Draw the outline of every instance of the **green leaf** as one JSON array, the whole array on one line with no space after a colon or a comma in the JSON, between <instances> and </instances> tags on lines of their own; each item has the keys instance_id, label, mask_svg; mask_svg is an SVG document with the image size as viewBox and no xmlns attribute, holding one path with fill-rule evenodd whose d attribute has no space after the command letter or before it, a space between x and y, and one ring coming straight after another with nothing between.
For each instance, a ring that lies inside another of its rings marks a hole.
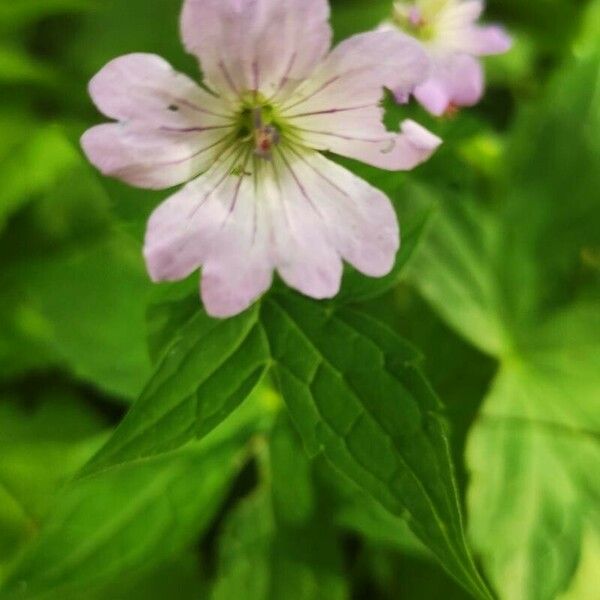
<instances>
[{"instance_id":1,"label":"green leaf","mask_svg":"<svg viewBox=\"0 0 600 600\"><path fill-rule=\"evenodd\" d=\"M364 32L375 28L391 15L391 5L389 0L372 0L366 3L361 0L332 0L332 24L334 31L336 40L341 40L352 35Z\"/></svg>"},{"instance_id":2,"label":"green leaf","mask_svg":"<svg viewBox=\"0 0 600 600\"><path fill-rule=\"evenodd\" d=\"M502 310L503 295L498 280L492 275L497 255L499 231L492 212L465 199L453 198L454 202L446 203L432 219L425 241L408 269L408 276L417 286L420 292L442 317L464 337L484 352L497 357L511 343L508 337L506 321L508 317Z\"/></svg>"},{"instance_id":3,"label":"green leaf","mask_svg":"<svg viewBox=\"0 0 600 600\"><path fill-rule=\"evenodd\" d=\"M399 550L404 554L431 559L433 558L427 549L409 528L406 520L391 513L354 483L334 470L325 460L316 461L324 486L332 497L334 502L335 523L344 530L355 532L373 544Z\"/></svg>"},{"instance_id":4,"label":"green leaf","mask_svg":"<svg viewBox=\"0 0 600 600\"><path fill-rule=\"evenodd\" d=\"M0 45L0 85L29 83L40 84L52 83L54 80L54 74L52 70L31 57L25 51L5 44Z\"/></svg>"},{"instance_id":5,"label":"green leaf","mask_svg":"<svg viewBox=\"0 0 600 600\"><path fill-rule=\"evenodd\" d=\"M28 303L23 302L23 292L6 280L5 273L0 276L0 287L3 291L0 301L0 379L4 380L21 376L31 370L39 370L57 365L59 361L53 351L48 348L47 340L49 335L47 323L43 317Z\"/></svg>"},{"instance_id":6,"label":"green leaf","mask_svg":"<svg viewBox=\"0 0 600 600\"><path fill-rule=\"evenodd\" d=\"M200 558L197 554L187 550L181 557L177 557L159 565L132 571L103 584L86 585L84 590L75 588L53 591L43 594L44 600L81 600L84 596L86 600L163 600L173 598L180 600L198 600L206 597L208 586L200 562Z\"/></svg>"},{"instance_id":7,"label":"green leaf","mask_svg":"<svg viewBox=\"0 0 600 600\"><path fill-rule=\"evenodd\" d=\"M81 163L78 155L59 128L54 126L36 127L35 134L23 136L23 130L10 131L8 124L1 123L1 132L10 139L14 137L14 143L9 145L0 155L0 177L4 183L0 189L0 232L4 228L7 218L39 194L47 191L57 184L63 175ZM23 120L17 113L13 118ZM3 138L3 144L8 143Z\"/></svg>"},{"instance_id":8,"label":"green leaf","mask_svg":"<svg viewBox=\"0 0 600 600\"><path fill-rule=\"evenodd\" d=\"M86 588L85 593L85 600L163 600L173 598L180 600L198 600L207 596L207 586L199 564L199 557L194 553L187 551L182 557L169 561L151 569L144 569L138 572L128 573L123 577L96 588ZM76 592L71 595L55 595L47 600L81 600L81 592Z\"/></svg>"},{"instance_id":9,"label":"green leaf","mask_svg":"<svg viewBox=\"0 0 600 600\"><path fill-rule=\"evenodd\" d=\"M600 470L600 412L596 406L600 385L600 343L595 332L600 330L597 306L578 306L551 321L538 332L535 343L524 359L518 356L504 363L470 437L467 458L472 475L469 497L472 537L501 596L511 600L552 600L566 589L578 564L584 531L600 534L600 521L597 509L600 486L596 475Z\"/></svg>"},{"instance_id":10,"label":"green leaf","mask_svg":"<svg viewBox=\"0 0 600 600\"><path fill-rule=\"evenodd\" d=\"M434 308L460 333L481 349L497 357L511 351L523 336L527 337L531 325L571 302L583 291L598 284L594 259L600 250L600 231L596 225L600 212L594 191L600 187L600 144L597 136L589 134L600 126L600 98L596 92L600 63L600 36L585 35L577 45L577 54L568 60L547 88L545 96L522 108L503 161L503 168L483 201L475 202L473 193L449 194L444 181L439 187L441 210L409 268L411 278ZM597 32L598 2L591 5L586 28Z\"/></svg>"},{"instance_id":11,"label":"green leaf","mask_svg":"<svg viewBox=\"0 0 600 600\"><path fill-rule=\"evenodd\" d=\"M11 574L5 586L5 597L12 599L39 599L91 589L140 568L150 568L177 555L209 526L224 499L233 477L242 465L247 454L245 446L256 427L256 411L247 411L202 441L175 452L109 469L99 474L74 481L55 503L53 510L40 534Z\"/></svg>"},{"instance_id":12,"label":"green leaf","mask_svg":"<svg viewBox=\"0 0 600 600\"><path fill-rule=\"evenodd\" d=\"M150 362L145 342L146 324L144 310L151 284L145 271L137 244L127 237L116 234L105 241L88 248L79 249L46 261L33 261L22 269L23 287L32 308L45 322L48 330L47 347L51 348L59 361L68 365L77 378L88 381L118 397L133 398L139 393L151 372Z\"/></svg>"},{"instance_id":13,"label":"green leaf","mask_svg":"<svg viewBox=\"0 0 600 600\"><path fill-rule=\"evenodd\" d=\"M2 398L0 405L0 518L0 580L3 579L5 568L12 562L19 552L38 532L58 491L89 458L97 449L104 439L104 423L77 398L62 390L52 391L41 391L42 397L27 408L14 399Z\"/></svg>"},{"instance_id":14,"label":"green leaf","mask_svg":"<svg viewBox=\"0 0 600 600\"><path fill-rule=\"evenodd\" d=\"M109 441L86 469L90 472L143 457L151 456L177 448L195 437L201 438L225 419L253 390L262 378L269 360L268 346L258 318L258 307L254 308L233 319L217 320L208 317L195 297L192 315L174 334L143 393Z\"/></svg>"},{"instance_id":15,"label":"green leaf","mask_svg":"<svg viewBox=\"0 0 600 600\"><path fill-rule=\"evenodd\" d=\"M580 563L579 567L571 586L567 592L559 596L557 600L595 600L600 583L599 577L600 569L600 536L588 530L585 535Z\"/></svg>"},{"instance_id":16,"label":"green leaf","mask_svg":"<svg viewBox=\"0 0 600 600\"><path fill-rule=\"evenodd\" d=\"M186 53L182 45L179 29L179 22L181 3L170 0L154 0L151 4L144 0L130 0L125 4L120 0L105 0L101 2L94 0L94 10L86 11L81 17L78 29L65 45L67 50L64 62L85 80L91 78L99 68L115 57L132 52L144 52L155 53L171 62L178 70L182 69L197 80L199 79L197 61Z\"/></svg>"},{"instance_id":17,"label":"green leaf","mask_svg":"<svg viewBox=\"0 0 600 600\"><path fill-rule=\"evenodd\" d=\"M346 586L341 572L342 561L334 530L325 510L318 505L313 486L310 464L285 419L281 419L271 437L270 444L259 447L259 465L262 481L259 488L238 504L227 520L220 540L219 571L211 600L228 600L242 597L248 600L322 600L344 600L347 596Z\"/></svg>"},{"instance_id":18,"label":"green leaf","mask_svg":"<svg viewBox=\"0 0 600 600\"><path fill-rule=\"evenodd\" d=\"M473 564L465 542L458 497L449 453L446 426L441 413L442 407L418 369L419 357L415 351L389 330L370 318L349 309L335 310L297 296L270 297L263 304L262 318L269 340L283 397L311 455L323 454L333 465L394 514L407 519L411 528L450 573L477 597L488 598L488 593Z\"/></svg>"},{"instance_id":19,"label":"green leaf","mask_svg":"<svg viewBox=\"0 0 600 600\"><path fill-rule=\"evenodd\" d=\"M65 12L76 12L90 8L93 2L92 0L17 0L19 1L8 3L3 3L0 7L0 27L8 27L12 28L24 25L29 22L43 18L53 14Z\"/></svg>"},{"instance_id":20,"label":"green leaf","mask_svg":"<svg viewBox=\"0 0 600 600\"><path fill-rule=\"evenodd\" d=\"M76 376L118 397L133 398L139 394L151 371L146 344L145 310L148 294L152 286L143 264L139 245L112 225L107 195L81 157L58 127L41 129L24 144L5 150L5 157L0 166L0 174L6 174L0 196L6 218L19 209L0 243L3 286L7 341L0 339L0 348L6 375L17 374L31 366L64 365Z\"/></svg>"},{"instance_id":21,"label":"green leaf","mask_svg":"<svg viewBox=\"0 0 600 600\"><path fill-rule=\"evenodd\" d=\"M469 492L470 520L474 547L481 552L484 565L502 598L509 600L552 600L567 590L578 563L585 537L600 530L600 521L594 507L600 491L592 475L600 470L600 412L597 401L600 369L598 271L593 259L600 245L597 224L600 215L594 191L600 186L600 144L593 134L600 123L600 97L597 92L600 69L600 38L597 34L600 2L593 2L585 24L586 33L576 45L577 51L547 88L547 97L522 111L506 161L506 180L494 185L484 205L468 197L453 198L442 209L410 267L412 279L435 310L461 335L500 362L500 370L469 439L467 461L473 476Z\"/></svg>"}]
</instances>

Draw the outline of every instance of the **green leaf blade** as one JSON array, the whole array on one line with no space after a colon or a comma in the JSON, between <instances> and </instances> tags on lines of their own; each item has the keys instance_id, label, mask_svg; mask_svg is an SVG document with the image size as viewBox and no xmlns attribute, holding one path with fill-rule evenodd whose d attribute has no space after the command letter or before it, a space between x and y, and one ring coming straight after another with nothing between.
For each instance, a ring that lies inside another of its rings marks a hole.
<instances>
[{"instance_id":1,"label":"green leaf blade","mask_svg":"<svg viewBox=\"0 0 600 600\"><path fill-rule=\"evenodd\" d=\"M240 501L227 518L220 537L219 569L211 600L239 598L250 600L321 600L347 600L348 592L342 569L343 565L342 554L328 506L317 494L311 464L302 448L297 435L284 415L280 415L267 441L257 447L257 459L260 475L260 484L251 494Z\"/></svg>"},{"instance_id":2,"label":"green leaf blade","mask_svg":"<svg viewBox=\"0 0 600 600\"><path fill-rule=\"evenodd\" d=\"M197 437L203 437L223 421L255 388L261 380L269 361L267 342L258 319L258 309L253 309L235 318L223 321L212 320L199 308L190 319L184 324L166 350L145 390L107 444L86 468L85 472L90 473L121 463L170 451Z\"/></svg>"},{"instance_id":3,"label":"green leaf blade","mask_svg":"<svg viewBox=\"0 0 600 600\"><path fill-rule=\"evenodd\" d=\"M245 446L251 433L247 415L230 430L176 452L125 464L72 482L60 497L39 536L29 548L6 582L3 591L9 599L42 599L94 588L113 581L133 571L157 565L174 557L207 528L223 501L233 478L240 468L247 453Z\"/></svg>"},{"instance_id":4,"label":"green leaf blade","mask_svg":"<svg viewBox=\"0 0 600 600\"><path fill-rule=\"evenodd\" d=\"M479 597L489 597L472 563L466 546L443 420L434 412L441 408L427 387L415 385L417 354L394 335L368 318L345 309L335 312L298 297L279 296L265 303L262 318L270 343L283 396L308 450L313 455L323 453L331 463L396 515L406 517L415 532L454 576ZM388 370L382 346L388 351L397 345L399 349L393 354L411 375L407 378L393 361L393 371ZM364 335L362 329L373 329L376 334Z\"/></svg>"}]
</instances>

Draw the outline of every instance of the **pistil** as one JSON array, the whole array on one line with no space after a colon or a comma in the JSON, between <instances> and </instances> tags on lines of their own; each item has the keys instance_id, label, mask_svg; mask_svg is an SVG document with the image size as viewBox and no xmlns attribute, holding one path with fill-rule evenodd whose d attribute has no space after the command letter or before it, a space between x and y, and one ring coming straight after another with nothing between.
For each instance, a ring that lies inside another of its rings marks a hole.
<instances>
[{"instance_id":1,"label":"pistil","mask_svg":"<svg viewBox=\"0 0 600 600\"><path fill-rule=\"evenodd\" d=\"M280 131L272 124L264 123L263 108L255 108L253 111L253 124L255 148L254 151L255 155L265 159L270 160L272 156L272 149L280 142Z\"/></svg>"}]
</instances>

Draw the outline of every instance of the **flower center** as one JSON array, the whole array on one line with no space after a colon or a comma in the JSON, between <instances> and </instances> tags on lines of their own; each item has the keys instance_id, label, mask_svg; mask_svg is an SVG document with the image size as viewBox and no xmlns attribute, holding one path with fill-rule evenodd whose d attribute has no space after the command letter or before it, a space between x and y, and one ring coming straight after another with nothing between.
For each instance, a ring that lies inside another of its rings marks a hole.
<instances>
[{"instance_id":1,"label":"flower center","mask_svg":"<svg viewBox=\"0 0 600 600\"><path fill-rule=\"evenodd\" d=\"M424 42L432 40L435 36L435 30L433 24L433 19L429 17L423 9L416 5L408 4L404 2L396 2L393 9L392 20L395 25L410 35Z\"/></svg>"},{"instance_id":2,"label":"flower center","mask_svg":"<svg viewBox=\"0 0 600 600\"><path fill-rule=\"evenodd\" d=\"M263 122L262 111L259 109L255 109L253 114L254 122L254 128L255 154L263 158L270 158L273 147L280 143L280 133L278 128L272 124L266 124Z\"/></svg>"},{"instance_id":3,"label":"flower center","mask_svg":"<svg viewBox=\"0 0 600 600\"><path fill-rule=\"evenodd\" d=\"M260 96L254 93L249 93L243 99L242 107L238 115L237 137L241 141L251 145L256 156L267 160L271 159L273 150L281 141L285 126L283 122L277 117L275 108Z\"/></svg>"}]
</instances>

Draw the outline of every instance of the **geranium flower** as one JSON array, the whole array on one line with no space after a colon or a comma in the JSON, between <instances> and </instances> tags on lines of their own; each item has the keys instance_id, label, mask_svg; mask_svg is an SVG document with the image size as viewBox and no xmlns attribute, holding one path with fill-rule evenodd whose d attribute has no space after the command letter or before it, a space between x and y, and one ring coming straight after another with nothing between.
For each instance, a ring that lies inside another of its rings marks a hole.
<instances>
[{"instance_id":1,"label":"geranium flower","mask_svg":"<svg viewBox=\"0 0 600 600\"><path fill-rule=\"evenodd\" d=\"M476 24L484 9L483 0L415 0L395 2L392 19L383 25L382 30L398 29L420 41L429 54L432 65L431 76L414 90L415 97L431 113L438 116L457 107L474 105L481 99L484 89L484 76L482 66L476 57L504 53L511 48L511 40L503 28L495 25L481 26ZM401 87L394 90L399 103L408 101L406 90Z\"/></svg>"},{"instance_id":2,"label":"geranium flower","mask_svg":"<svg viewBox=\"0 0 600 600\"><path fill-rule=\"evenodd\" d=\"M368 276L383 276L391 270L400 243L396 215L387 196L321 154L324 150L390 170L411 169L429 157L441 141L411 120L402 123L400 133L388 132L382 124L382 109L379 104L384 86L409 92L428 75L428 59L418 43L393 32L373 32L350 38L329 53L331 34L327 0L186 0L181 21L184 46L200 60L206 88L177 73L160 57L148 54L128 54L109 63L90 82L91 97L102 113L118 122L96 126L85 133L81 141L88 158L104 173L143 188L164 188L190 182L159 206L149 219L144 250L148 271L154 281L179 280L202 268L201 293L207 312L221 318L241 312L270 287L275 269L288 285L316 299L332 297L339 291L344 259Z\"/></svg>"}]
</instances>

